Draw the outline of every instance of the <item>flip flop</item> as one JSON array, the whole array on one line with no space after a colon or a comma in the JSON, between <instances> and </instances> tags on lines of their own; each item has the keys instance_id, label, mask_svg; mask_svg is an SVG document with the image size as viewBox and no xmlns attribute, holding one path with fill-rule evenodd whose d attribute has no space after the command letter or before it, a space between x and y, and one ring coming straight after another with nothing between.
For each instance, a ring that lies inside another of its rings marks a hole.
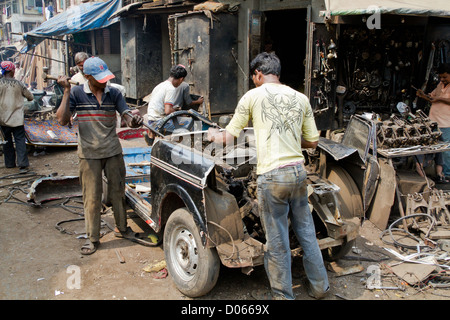
<instances>
[{"instance_id":1,"label":"flip flop","mask_svg":"<svg viewBox=\"0 0 450 320\"><path fill-rule=\"evenodd\" d=\"M99 247L99 242L92 242L88 239L87 239L83 246L80 249L80 253L84 255L90 255L97 251L98 245Z\"/></svg>"},{"instance_id":2,"label":"flip flop","mask_svg":"<svg viewBox=\"0 0 450 320\"><path fill-rule=\"evenodd\" d=\"M130 227L127 227L127 230L124 232L116 231L117 229L117 227L114 231L114 235L119 238L131 239L135 239L138 238L139 233L134 232Z\"/></svg>"},{"instance_id":3,"label":"flip flop","mask_svg":"<svg viewBox=\"0 0 450 320\"><path fill-rule=\"evenodd\" d=\"M167 277L168 276L168 272L166 268L163 268L163 269L153 274L153 278L158 279L163 279Z\"/></svg>"},{"instance_id":4,"label":"flip flop","mask_svg":"<svg viewBox=\"0 0 450 320\"><path fill-rule=\"evenodd\" d=\"M435 182L441 184L445 184L449 183L449 181L446 177L442 176L438 176L435 180Z\"/></svg>"}]
</instances>

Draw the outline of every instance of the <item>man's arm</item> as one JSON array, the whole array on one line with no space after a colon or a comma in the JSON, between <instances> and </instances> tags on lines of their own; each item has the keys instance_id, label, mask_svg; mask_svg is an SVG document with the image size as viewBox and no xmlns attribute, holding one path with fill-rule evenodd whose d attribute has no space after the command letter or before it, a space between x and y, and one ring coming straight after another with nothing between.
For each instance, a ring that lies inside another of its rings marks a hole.
<instances>
[{"instance_id":1,"label":"man's arm","mask_svg":"<svg viewBox=\"0 0 450 320\"><path fill-rule=\"evenodd\" d=\"M64 126L70 123L71 114L70 109L70 92L71 86L69 82L68 81L69 78L66 76L59 76L57 81L59 85L60 85L64 88L64 92L62 100L60 105L56 113L57 119L60 125Z\"/></svg>"},{"instance_id":2,"label":"man's arm","mask_svg":"<svg viewBox=\"0 0 450 320\"><path fill-rule=\"evenodd\" d=\"M316 148L318 144L318 141L313 141L313 142L305 140L302 137L301 146L303 148Z\"/></svg>"},{"instance_id":3,"label":"man's arm","mask_svg":"<svg viewBox=\"0 0 450 320\"><path fill-rule=\"evenodd\" d=\"M22 92L24 97L29 101L32 101L34 99L34 95L24 86L23 88L23 92Z\"/></svg>"},{"instance_id":4,"label":"man's arm","mask_svg":"<svg viewBox=\"0 0 450 320\"><path fill-rule=\"evenodd\" d=\"M226 145L232 142L233 142L235 137L227 131L225 130L221 131L217 128L212 128L212 127L208 129L207 140L222 145Z\"/></svg>"},{"instance_id":5,"label":"man's arm","mask_svg":"<svg viewBox=\"0 0 450 320\"><path fill-rule=\"evenodd\" d=\"M168 115L176 111L177 111L172 103L164 103L164 109L165 115Z\"/></svg>"},{"instance_id":6,"label":"man's arm","mask_svg":"<svg viewBox=\"0 0 450 320\"><path fill-rule=\"evenodd\" d=\"M424 93L423 90L419 89L418 91L417 89L416 96L420 98L421 98L430 102L432 102L433 98L431 96Z\"/></svg>"},{"instance_id":7,"label":"man's arm","mask_svg":"<svg viewBox=\"0 0 450 320\"><path fill-rule=\"evenodd\" d=\"M143 122L143 117L138 114L133 114L128 106L122 93L119 88L112 87L110 92L113 96L114 102L116 109L126 122L128 127L135 128L137 128L141 126Z\"/></svg>"},{"instance_id":8,"label":"man's arm","mask_svg":"<svg viewBox=\"0 0 450 320\"><path fill-rule=\"evenodd\" d=\"M436 97L438 98L433 98L429 101L432 103L434 103L438 102L443 103L449 105L450 105L450 99L448 98Z\"/></svg>"},{"instance_id":9,"label":"man's arm","mask_svg":"<svg viewBox=\"0 0 450 320\"><path fill-rule=\"evenodd\" d=\"M190 105L191 106L195 105L199 105L203 103L204 101L204 97L203 96L199 97L197 100L193 100Z\"/></svg>"}]
</instances>

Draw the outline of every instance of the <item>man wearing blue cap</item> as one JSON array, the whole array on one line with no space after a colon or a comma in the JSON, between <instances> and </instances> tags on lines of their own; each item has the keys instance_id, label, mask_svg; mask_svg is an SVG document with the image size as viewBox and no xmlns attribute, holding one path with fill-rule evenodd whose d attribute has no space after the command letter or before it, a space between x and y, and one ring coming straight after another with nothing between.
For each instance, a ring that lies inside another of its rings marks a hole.
<instances>
[{"instance_id":1,"label":"man wearing blue cap","mask_svg":"<svg viewBox=\"0 0 450 320\"><path fill-rule=\"evenodd\" d=\"M78 155L80 159L80 182L82 186L86 231L88 238L85 244L81 248L80 252L85 255L94 253L99 245L102 202L102 172L104 172L108 182L108 199L111 199L116 226L115 234L119 237L129 238L134 237L134 233L127 225L125 205L125 166L122 153L122 148L116 132L116 111L124 117L129 127L140 127L143 120L139 115L132 115L120 91L107 85L107 81L115 77L108 68L105 62L97 57L91 57L85 61L83 70L88 81L82 85L71 88L66 76L59 77L58 82L64 89L64 93L61 104L56 113L60 125L70 125L70 120L72 113L76 112L79 124L78 145Z\"/></svg>"}]
</instances>

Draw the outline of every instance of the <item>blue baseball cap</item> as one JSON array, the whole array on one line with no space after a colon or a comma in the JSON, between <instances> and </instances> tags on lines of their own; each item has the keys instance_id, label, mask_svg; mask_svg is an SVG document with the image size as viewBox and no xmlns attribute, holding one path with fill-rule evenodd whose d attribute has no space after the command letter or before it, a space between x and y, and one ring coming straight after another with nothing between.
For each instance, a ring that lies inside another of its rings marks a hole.
<instances>
[{"instance_id":1,"label":"blue baseball cap","mask_svg":"<svg viewBox=\"0 0 450 320\"><path fill-rule=\"evenodd\" d=\"M99 83L104 83L111 79L115 78L114 74L109 70L105 62L101 59L97 57L92 57L85 60L83 67L83 71L86 75L90 75L94 77Z\"/></svg>"}]
</instances>

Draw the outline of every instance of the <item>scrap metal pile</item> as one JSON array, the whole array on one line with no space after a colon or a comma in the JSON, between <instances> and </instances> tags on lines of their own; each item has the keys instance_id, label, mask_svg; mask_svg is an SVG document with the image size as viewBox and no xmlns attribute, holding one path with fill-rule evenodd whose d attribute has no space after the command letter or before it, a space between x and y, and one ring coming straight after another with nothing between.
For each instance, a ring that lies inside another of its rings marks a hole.
<instances>
[{"instance_id":1,"label":"scrap metal pile","mask_svg":"<svg viewBox=\"0 0 450 320\"><path fill-rule=\"evenodd\" d=\"M423 111L418 110L415 115L410 113L405 117L400 117L396 115L392 115L388 120L382 121L377 121L377 146L382 149L391 148L399 148L412 146L427 145L433 145L438 143L438 141L442 134L436 122L429 119Z\"/></svg>"}]
</instances>

